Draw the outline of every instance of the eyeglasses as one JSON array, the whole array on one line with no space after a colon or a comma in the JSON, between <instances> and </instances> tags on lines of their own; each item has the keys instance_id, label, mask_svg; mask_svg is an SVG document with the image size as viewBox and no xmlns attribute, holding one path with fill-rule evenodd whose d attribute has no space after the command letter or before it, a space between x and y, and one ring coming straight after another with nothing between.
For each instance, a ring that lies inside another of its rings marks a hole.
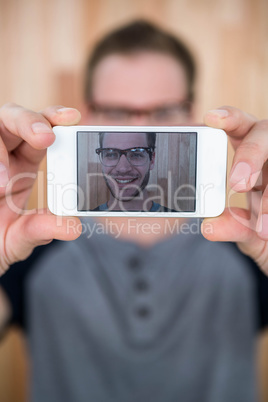
<instances>
[{"instance_id":1,"label":"eyeglasses","mask_svg":"<svg viewBox=\"0 0 268 402\"><path fill-rule=\"evenodd\" d=\"M190 101L186 100L185 101L169 104L157 107L150 109L133 109L122 107L115 107L103 105L96 104L94 101L89 104L94 113L98 114L101 119L107 122L114 122L126 123L130 121L132 117L146 116L149 122L156 125L161 125L171 123L178 124L190 113L192 105Z\"/></svg>"},{"instance_id":2,"label":"eyeglasses","mask_svg":"<svg viewBox=\"0 0 268 402\"><path fill-rule=\"evenodd\" d=\"M115 167L118 163L122 155L125 155L129 163L134 166L142 166L146 164L152 156L153 148L143 148L137 147L139 148L131 148L123 150L115 148L98 148L94 151L99 155L101 163L105 166L110 167Z\"/></svg>"}]
</instances>

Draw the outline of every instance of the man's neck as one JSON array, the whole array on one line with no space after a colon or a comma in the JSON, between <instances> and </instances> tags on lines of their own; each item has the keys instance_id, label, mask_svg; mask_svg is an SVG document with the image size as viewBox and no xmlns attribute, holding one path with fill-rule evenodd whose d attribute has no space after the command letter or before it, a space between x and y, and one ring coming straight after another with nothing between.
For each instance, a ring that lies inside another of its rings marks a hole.
<instances>
[{"instance_id":1,"label":"man's neck","mask_svg":"<svg viewBox=\"0 0 268 402\"><path fill-rule=\"evenodd\" d=\"M144 191L141 197L138 196L132 199L125 201L120 201L116 199L110 194L110 197L107 203L109 210L126 211L150 211L151 207L152 207L153 203L149 198L149 197L148 193Z\"/></svg>"}]
</instances>

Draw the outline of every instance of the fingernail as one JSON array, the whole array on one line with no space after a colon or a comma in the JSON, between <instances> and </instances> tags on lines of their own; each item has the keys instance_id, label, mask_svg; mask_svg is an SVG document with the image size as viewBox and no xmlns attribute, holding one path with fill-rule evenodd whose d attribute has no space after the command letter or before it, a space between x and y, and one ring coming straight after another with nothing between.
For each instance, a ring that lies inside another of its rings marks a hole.
<instances>
[{"instance_id":1,"label":"fingernail","mask_svg":"<svg viewBox=\"0 0 268 402\"><path fill-rule=\"evenodd\" d=\"M53 133L52 129L47 125L45 123L37 122L32 124L32 131L36 134L42 134L49 133Z\"/></svg>"},{"instance_id":2,"label":"fingernail","mask_svg":"<svg viewBox=\"0 0 268 402\"><path fill-rule=\"evenodd\" d=\"M237 191L241 191L246 190L247 185L249 181L251 173L251 169L250 165L245 162L239 162L234 168L232 172L231 173L229 181L231 186L233 190Z\"/></svg>"},{"instance_id":3,"label":"fingernail","mask_svg":"<svg viewBox=\"0 0 268 402\"><path fill-rule=\"evenodd\" d=\"M0 162L0 187L6 187L9 181L9 177L7 168L6 167L3 163Z\"/></svg>"},{"instance_id":4,"label":"fingernail","mask_svg":"<svg viewBox=\"0 0 268 402\"><path fill-rule=\"evenodd\" d=\"M260 216L257 222L256 229L256 230L261 236L267 238L268 240L268 214L264 214Z\"/></svg>"},{"instance_id":5,"label":"fingernail","mask_svg":"<svg viewBox=\"0 0 268 402\"><path fill-rule=\"evenodd\" d=\"M63 108L57 109L57 113L65 113L69 111L73 111L76 109L72 108L65 107Z\"/></svg>"},{"instance_id":6,"label":"fingernail","mask_svg":"<svg viewBox=\"0 0 268 402\"><path fill-rule=\"evenodd\" d=\"M223 109L214 109L216 110L211 110L207 112L218 116L221 118L225 118L229 116L229 112L227 110Z\"/></svg>"}]
</instances>

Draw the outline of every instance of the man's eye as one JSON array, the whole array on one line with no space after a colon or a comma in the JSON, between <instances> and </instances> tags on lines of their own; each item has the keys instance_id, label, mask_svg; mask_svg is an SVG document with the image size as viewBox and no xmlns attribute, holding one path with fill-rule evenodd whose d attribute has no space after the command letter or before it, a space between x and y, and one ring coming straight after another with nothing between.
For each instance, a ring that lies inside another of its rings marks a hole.
<instances>
[{"instance_id":1,"label":"man's eye","mask_svg":"<svg viewBox=\"0 0 268 402\"><path fill-rule=\"evenodd\" d=\"M174 108L162 108L164 109L159 109L154 111L153 115L154 119L159 120L164 120L173 116L175 112Z\"/></svg>"},{"instance_id":2,"label":"man's eye","mask_svg":"<svg viewBox=\"0 0 268 402\"><path fill-rule=\"evenodd\" d=\"M110 160L114 159L117 159L118 155L118 153L113 151L109 151L109 152L104 153L103 157L107 159L112 159Z\"/></svg>"},{"instance_id":3,"label":"man's eye","mask_svg":"<svg viewBox=\"0 0 268 402\"><path fill-rule=\"evenodd\" d=\"M175 106L171 106L166 108L155 110L152 116L152 118L156 121L166 121L177 120L181 119L185 112L186 112L186 108Z\"/></svg>"},{"instance_id":4,"label":"man's eye","mask_svg":"<svg viewBox=\"0 0 268 402\"><path fill-rule=\"evenodd\" d=\"M144 152L138 151L132 151L130 154L130 158L135 159L140 159L144 158L145 155Z\"/></svg>"},{"instance_id":5,"label":"man's eye","mask_svg":"<svg viewBox=\"0 0 268 402\"><path fill-rule=\"evenodd\" d=\"M127 115L126 111L118 109L112 109L110 110L106 110L103 112L105 115L107 119L112 120L124 120L126 119L128 115Z\"/></svg>"}]
</instances>

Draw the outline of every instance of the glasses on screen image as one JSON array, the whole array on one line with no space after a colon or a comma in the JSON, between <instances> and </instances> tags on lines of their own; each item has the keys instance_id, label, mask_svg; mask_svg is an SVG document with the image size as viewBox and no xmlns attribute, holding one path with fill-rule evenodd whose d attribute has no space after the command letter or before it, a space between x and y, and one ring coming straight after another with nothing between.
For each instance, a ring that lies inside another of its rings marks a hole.
<instances>
[{"instance_id":1,"label":"glasses on screen image","mask_svg":"<svg viewBox=\"0 0 268 402\"><path fill-rule=\"evenodd\" d=\"M115 148L96 148L96 152L99 156L101 163L105 166L109 167L113 167L117 166L122 155L126 157L129 163L134 166L142 166L149 162L152 157L153 152L153 148L142 148L131 148L123 150Z\"/></svg>"}]
</instances>

